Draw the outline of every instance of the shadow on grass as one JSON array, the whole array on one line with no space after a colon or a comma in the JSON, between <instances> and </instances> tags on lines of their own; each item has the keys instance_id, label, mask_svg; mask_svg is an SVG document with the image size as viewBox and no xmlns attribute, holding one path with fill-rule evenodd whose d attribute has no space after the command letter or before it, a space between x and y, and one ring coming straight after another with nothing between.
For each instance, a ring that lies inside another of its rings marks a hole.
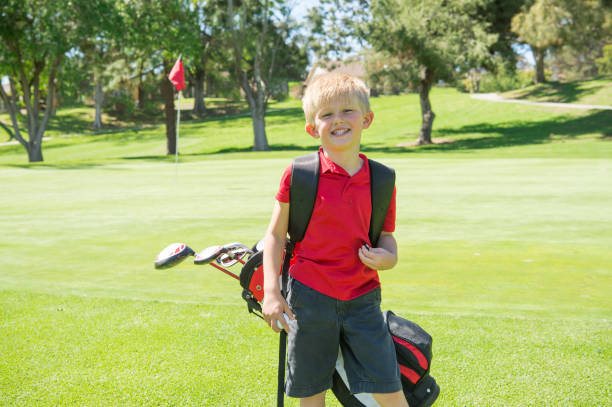
<instances>
[{"instance_id":1,"label":"shadow on grass","mask_svg":"<svg viewBox=\"0 0 612 407\"><path fill-rule=\"evenodd\" d=\"M45 130L46 131L55 131L67 134L77 133L79 134L93 132L93 124L91 120L85 116L73 114L69 115L61 114L57 114L50 119Z\"/></svg>"},{"instance_id":2,"label":"shadow on grass","mask_svg":"<svg viewBox=\"0 0 612 407\"><path fill-rule=\"evenodd\" d=\"M567 103L577 102L587 96L595 94L603 87L602 85L596 86L585 87L583 82L570 82L566 83L556 82L550 82L538 86L533 89L518 93L515 97L523 99L540 100L544 100L548 102Z\"/></svg>"},{"instance_id":3,"label":"shadow on grass","mask_svg":"<svg viewBox=\"0 0 612 407\"><path fill-rule=\"evenodd\" d=\"M492 124L484 122L467 125L457 129L449 128L443 128L436 131L437 136L455 137L466 134L495 134L495 136L459 139L452 143L434 146L440 150L483 149L548 143L555 139L572 139L586 134L599 133L603 135L612 133L612 111L605 111L601 110L581 117L569 116L561 116L548 120L533 122L514 121L497 124Z\"/></svg>"},{"instance_id":4,"label":"shadow on grass","mask_svg":"<svg viewBox=\"0 0 612 407\"><path fill-rule=\"evenodd\" d=\"M106 166L106 164L98 162L84 163L61 163L55 164L44 162L40 163L35 163L13 164L2 164L1 167L15 168L19 168L31 170L42 170L46 169L67 170L74 170L91 169Z\"/></svg>"},{"instance_id":5,"label":"shadow on grass","mask_svg":"<svg viewBox=\"0 0 612 407\"><path fill-rule=\"evenodd\" d=\"M477 150L550 143L554 140L572 139L586 134L601 133L600 140L610 140L608 135L612 134L612 111L594 111L593 113L583 116L559 116L553 119L534 122L522 121L512 121L500 123L481 122L456 128L442 128L434 130L434 137L450 138L453 142L415 147L401 147L372 144L363 146L362 150L391 153L413 152L412 153L437 151L441 152L452 151Z\"/></svg>"},{"instance_id":6,"label":"shadow on grass","mask_svg":"<svg viewBox=\"0 0 612 407\"><path fill-rule=\"evenodd\" d=\"M564 115L537 122L521 121L511 121L499 123L480 122L456 128L447 127L434 130L434 137L444 137L454 140L450 143L413 147L399 147L365 140L361 151L403 154L417 154L421 152L467 151L549 143L553 141L572 139L587 134L601 134L598 138L602 142L612 141L612 111L597 111L581 116ZM5 164L2 166L22 168L84 169L107 165L102 162L93 162L89 163L69 163L51 164L43 163ZM254 151L250 145L243 147L227 147L214 150L181 155L181 157L190 157L209 156L217 154L244 153ZM288 144L272 144L269 151L301 151L308 152L317 150L315 146ZM121 160L138 160L160 162L173 162L175 157L164 155L133 156L116 157ZM275 112L270 112L270 116L281 118L294 117L299 108L293 108ZM139 130L135 130L136 134L129 136L129 140L138 139ZM61 144L43 147L43 151L48 148L60 148ZM143 137L151 137L150 133L139 135ZM232 120L229 118L217 119L210 120Z\"/></svg>"},{"instance_id":7,"label":"shadow on grass","mask_svg":"<svg viewBox=\"0 0 612 407\"><path fill-rule=\"evenodd\" d=\"M376 142L368 143L367 138L361 148L362 152L406 153L458 151L490 149L507 147L550 143L554 140L572 139L586 134L601 133L600 140L612 140L612 111L596 111L584 116L561 116L548 120L534 122L522 121L512 121L494 124L485 122L472 124L457 128L441 128L434 131L434 137L441 137L450 138L452 142L440 144L410 147L392 146ZM186 157L210 156L218 154L245 153L254 151L250 145L243 147L228 147L209 151L180 155ZM269 146L270 151L315 151L317 147L291 144L273 144ZM122 158L126 160L142 160L169 161L168 156L135 156Z\"/></svg>"}]
</instances>

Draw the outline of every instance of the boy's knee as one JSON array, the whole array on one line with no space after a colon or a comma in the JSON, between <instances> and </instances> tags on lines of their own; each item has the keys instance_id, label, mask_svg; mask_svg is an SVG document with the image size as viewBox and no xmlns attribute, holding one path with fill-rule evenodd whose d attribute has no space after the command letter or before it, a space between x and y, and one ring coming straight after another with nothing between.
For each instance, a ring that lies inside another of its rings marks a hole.
<instances>
[{"instance_id":1,"label":"boy's knee","mask_svg":"<svg viewBox=\"0 0 612 407\"><path fill-rule=\"evenodd\" d=\"M383 407L409 407L404 394L401 390L394 393L382 393L372 394L378 403Z\"/></svg>"},{"instance_id":2,"label":"boy's knee","mask_svg":"<svg viewBox=\"0 0 612 407\"><path fill-rule=\"evenodd\" d=\"M308 397L300 399L300 407L324 407L325 405L325 399L326 391L324 391L320 393L313 396Z\"/></svg>"}]
</instances>

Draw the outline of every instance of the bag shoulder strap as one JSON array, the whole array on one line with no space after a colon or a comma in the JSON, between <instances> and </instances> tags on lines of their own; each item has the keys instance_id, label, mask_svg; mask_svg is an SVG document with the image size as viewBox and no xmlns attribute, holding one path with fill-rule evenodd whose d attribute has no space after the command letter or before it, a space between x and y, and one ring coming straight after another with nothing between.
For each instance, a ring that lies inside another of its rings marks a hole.
<instances>
[{"instance_id":1,"label":"bag shoulder strap","mask_svg":"<svg viewBox=\"0 0 612 407\"><path fill-rule=\"evenodd\" d=\"M316 198L319 178L319 151L295 158L292 165L292 170L290 192L290 208L288 232L291 240L294 243L302 240L308 226L313 210Z\"/></svg>"},{"instance_id":2,"label":"bag shoulder strap","mask_svg":"<svg viewBox=\"0 0 612 407\"><path fill-rule=\"evenodd\" d=\"M313 212L319 180L319 152L315 152L295 158L292 165L292 174L290 190L290 210L288 231L290 239L293 243L301 241L304 236ZM384 165L374 160L369 159L371 194L371 205L372 209L369 232L369 236L372 246L376 247L390 203L395 184L395 171L391 168Z\"/></svg>"},{"instance_id":3,"label":"bag shoulder strap","mask_svg":"<svg viewBox=\"0 0 612 407\"><path fill-rule=\"evenodd\" d=\"M295 243L302 240L309 223L315 203L319 176L319 151L295 158L292 165L290 192L290 210L288 231L290 238L286 246L281 275L281 293L286 298L289 266ZM277 407L284 407L284 391L287 333L282 329L279 336L279 356L277 380Z\"/></svg>"},{"instance_id":4,"label":"bag shoulder strap","mask_svg":"<svg viewBox=\"0 0 612 407\"><path fill-rule=\"evenodd\" d=\"M384 165L376 161L369 159L371 194L371 204L372 210L370 223L369 236L372 247L376 247L378 242L390 203L392 197L395 184L395 171L391 168Z\"/></svg>"}]
</instances>

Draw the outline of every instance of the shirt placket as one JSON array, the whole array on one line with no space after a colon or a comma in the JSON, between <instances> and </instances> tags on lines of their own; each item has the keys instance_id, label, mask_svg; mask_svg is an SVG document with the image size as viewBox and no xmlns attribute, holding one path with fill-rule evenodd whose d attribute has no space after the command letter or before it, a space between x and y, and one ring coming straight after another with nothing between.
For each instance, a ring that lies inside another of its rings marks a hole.
<instances>
[{"instance_id":1,"label":"shirt placket","mask_svg":"<svg viewBox=\"0 0 612 407\"><path fill-rule=\"evenodd\" d=\"M353 203L352 194L352 185L353 187L352 177L344 177L344 186L343 186L341 198L343 203L350 205L354 204Z\"/></svg>"}]
</instances>

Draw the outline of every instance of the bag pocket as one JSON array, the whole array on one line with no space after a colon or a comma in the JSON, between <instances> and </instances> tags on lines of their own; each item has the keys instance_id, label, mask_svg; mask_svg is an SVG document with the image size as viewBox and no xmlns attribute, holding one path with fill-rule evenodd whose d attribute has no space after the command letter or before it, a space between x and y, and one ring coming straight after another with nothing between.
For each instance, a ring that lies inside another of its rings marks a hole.
<instances>
[{"instance_id":1,"label":"bag pocket","mask_svg":"<svg viewBox=\"0 0 612 407\"><path fill-rule=\"evenodd\" d=\"M391 310L384 312L384 318L393 339L402 380L403 386L412 389L424 376L428 374L432 357L432 339L430 335L417 324L397 316Z\"/></svg>"}]
</instances>

